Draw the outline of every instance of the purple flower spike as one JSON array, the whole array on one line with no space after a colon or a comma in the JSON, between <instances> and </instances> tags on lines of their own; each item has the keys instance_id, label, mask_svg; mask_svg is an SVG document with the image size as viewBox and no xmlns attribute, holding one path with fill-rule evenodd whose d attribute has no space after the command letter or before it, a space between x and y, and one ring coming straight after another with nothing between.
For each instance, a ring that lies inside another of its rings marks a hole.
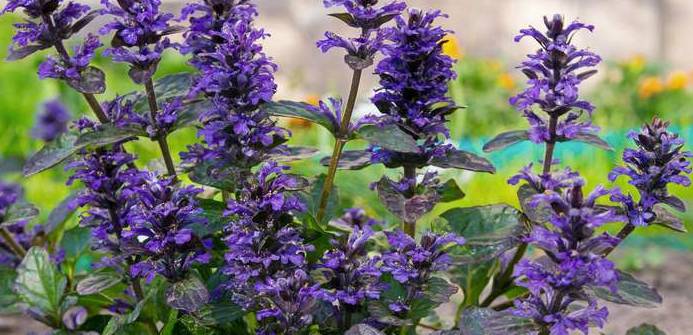
<instances>
[{"instance_id":1,"label":"purple flower spike","mask_svg":"<svg viewBox=\"0 0 693 335\"><path fill-rule=\"evenodd\" d=\"M579 330L587 334L589 326L604 325L608 310L597 306L597 302L589 297L587 307L574 304L576 297L588 297L584 290L588 287L605 287L615 292L618 276L613 263L603 256L605 251L616 246L621 240L606 233L595 236L595 230L606 223L623 221L625 218L611 210L598 207L596 201L611 193L602 187L597 187L590 195L584 196L582 191L584 182L575 172L567 171L544 177L535 176L529 171L523 171L514 181L526 178L540 192L531 198L530 206L543 205L552 211L547 225L535 225L526 242L544 251L548 257L535 260L523 259L515 267L516 284L529 289L530 297L515 301L515 307L512 311L515 315L531 319L554 334L568 334L573 330Z\"/></svg>"},{"instance_id":2,"label":"purple flower spike","mask_svg":"<svg viewBox=\"0 0 693 335\"><path fill-rule=\"evenodd\" d=\"M454 60L443 54L441 41L449 31L433 24L437 18L447 16L437 11L427 12L411 9L408 18L401 16L396 18L396 27L390 37L392 44L384 48L385 58L376 66L376 72L380 77L381 87L372 100L383 115L375 118L382 124L395 124L415 138L424 142L420 147L421 152L414 157L394 157L402 154L371 148L374 162L381 162L387 164L395 158L412 162L421 161L423 166L430 158L445 155L450 146L443 144L443 138L449 136L449 131L445 125L447 116L457 109L447 95L449 81L455 78L456 74L453 68Z\"/></svg>"},{"instance_id":3,"label":"purple flower spike","mask_svg":"<svg viewBox=\"0 0 693 335\"><path fill-rule=\"evenodd\" d=\"M312 283L307 273L302 270L298 270L285 277L269 278L255 286L258 293L255 299L268 301L267 305L256 313L259 324L257 334L262 335L287 334L297 334L303 331L313 323L313 314L318 302L319 292L319 285Z\"/></svg>"},{"instance_id":4,"label":"purple flower spike","mask_svg":"<svg viewBox=\"0 0 693 335\"><path fill-rule=\"evenodd\" d=\"M175 17L172 13L160 13L161 0L118 0L117 5L108 0L101 0L102 7L101 14L114 16L115 20L107 24L100 29L100 33L104 35L115 31L110 47L103 54L110 57L116 62L123 62L131 64L130 76L133 81L140 84L150 80L156 70L162 53L173 45L166 36L178 32L180 28L170 25L170 21Z\"/></svg>"},{"instance_id":5,"label":"purple flower spike","mask_svg":"<svg viewBox=\"0 0 693 335\"><path fill-rule=\"evenodd\" d=\"M32 128L31 133L33 137L47 142L52 141L67 130L71 115L65 106L59 100L54 100L44 104L42 112L38 116L34 128Z\"/></svg>"},{"instance_id":6,"label":"purple flower spike","mask_svg":"<svg viewBox=\"0 0 693 335\"><path fill-rule=\"evenodd\" d=\"M578 49L571 44L573 35L579 30L585 29L591 31L595 27L575 21L566 27L562 16L554 15L552 19L544 18L547 32L543 33L532 27L521 30L515 41L518 42L525 37L530 37L537 41L541 48L535 53L530 55L519 67L528 78L528 88L516 96L510 99L510 103L516 107L530 123L529 138L536 143L555 141L559 139L571 139L581 134L596 133L599 129L591 124L591 114L595 107L588 102L579 98L579 84L596 73L594 67L601 62L601 57L585 49ZM557 122L553 130L549 120L537 113L535 109L539 109L552 118L556 118Z\"/></svg>"},{"instance_id":7,"label":"purple flower spike","mask_svg":"<svg viewBox=\"0 0 693 335\"><path fill-rule=\"evenodd\" d=\"M638 147L635 149L625 148L623 155L624 166L616 167L609 175L609 179L613 181L622 175L629 178L629 184L634 185L641 198L636 202L631 195L624 194L619 190L615 190L612 195L611 200L622 204L628 216L630 223L636 226L645 226L656 220L655 205L660 204L666 204L679 211L685 211L685 206L682 200L669 194L667 189L669 184L676 184L688 187L690 183L691 164L690 159L693 155L690 151L683 151L684 140L668 130L669 123L656 118L649 124L645 124L639 133L634 132L629 135Z\"/></svg>"},{"instance_id":8,"label":"purple flower spike","mask_svg":"<svg viewBox=\"0 0 693 335\"><path fill-rule=\"evenodd\" d=\"M333 48L341 48L347 51L345 58L346 63L354 70L362 70L372 65L375 55L383 50L392 31L382 26L400 14L407 7L403 1L391 1L386 5L378 6L378 0L325 0L323 4L327 7L341 6L346 9L348 13L332 14L352 27L361 29L361 35L356 38L346 38L331 32L325 32L325 39L318 41L317 45L323 53Z\"/></svg>"}]
</instances>

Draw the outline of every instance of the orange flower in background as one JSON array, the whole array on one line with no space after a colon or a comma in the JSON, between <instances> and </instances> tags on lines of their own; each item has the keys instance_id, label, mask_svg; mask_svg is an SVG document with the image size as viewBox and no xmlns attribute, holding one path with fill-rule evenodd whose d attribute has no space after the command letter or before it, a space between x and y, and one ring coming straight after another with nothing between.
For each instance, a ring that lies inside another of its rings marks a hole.
<instances>
[{"instance_id":1,"label":"orange flower in background","mask_svg":"<svg viewBox=\"0 0 693 335\"><path fill-rule=\"evenodd\" d=\"M686 72L682 71L673 71L668 77L666 86L670 90L680 90L685 89L688 85L690 81L690 77Z\"/></svg>"},{"instance_id":2,"label":"orange flower in background","mask_svg":"<svg viewBox=\"0 0 693 335\"><path fill-rule=\"evenodd\" d=\"M640 98L645 99L649 98L664 91L664 84L659 77L651 76L652 77L647 77L642 80L639 85L638 90L638 94Z\"/></svg>"},{"instance_id":3,"label":"orange flower in background","mask_svg":"<svg viewBox=\"0 0 693 335\"><path fill-rule=\"evenodd\" d=\"M643 71L646 65L646 58L641 54L637 54L632 57L625 62L626 67L635 72L639 72Z\"/></svg>"},{"instance_id":4,"label":"orange flower in background","mask_svg":"<svg viewBox=\"0 0 693 335\"><path fill-rule=\"evenodd\" d=\"M504 89L509 90L513 90L516 86L515 80L514 79L511 74L510 74L506 72L506 73L501 74L498 78L498 86L499 86Z\"/></svg>"},{"instance_id":5,"label":"orange flower in background","mask_svg":"<svg viewBox=\"0 0 693 335\"><path fill-rule=\"evenodd\" d=\"M288 127L294 129L310 129L312 125L311 122L303 119L295 118L288 118ZM316 95L308 95L305 100L305 102L311 105L315 106L319 106L320 100L320 96Z\"/></svg>"},{"instance_id":6,"label":"orange flower in background","mask_svg":"<svg viewBox=\"0 0 693 335\"><path fill-rule=\"evenodd\" d=\"M446 55L452 58L452 59L459 60L463 58L463 54L458 40L453 34L448 34L443 38L442 42L444 42L442 46L442 52Z\"/></svg>"}]
</instances>

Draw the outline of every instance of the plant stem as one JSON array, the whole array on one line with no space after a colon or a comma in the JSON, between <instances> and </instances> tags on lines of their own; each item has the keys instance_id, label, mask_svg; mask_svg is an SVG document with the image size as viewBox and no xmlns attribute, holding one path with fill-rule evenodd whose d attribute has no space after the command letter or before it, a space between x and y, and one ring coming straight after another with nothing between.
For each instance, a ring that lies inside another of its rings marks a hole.
<instances>
[{"instance_id":1,"label":"plant stem","mask_svg":"<svg viewBox=\"0 0 693 335\"><path fill-rule=\"evenodd\" d=\"M175 167L167 141L166 134L162 132L161 134L157 134L156 142L158 142L166 167L168 174L177 180L177 175L175 169ZM153 127L156 128L156 117L159 109L152 79L150 77L145 83L145 88L148 100L150 111L150 117Z\"/></svg>"},{"instance_id":2,"label":"plant stem","mask_svg":"<svg viewBox=\"0 0 693 335\"><path fill-rule=\"evenodd\" d=\"M498 277L494 281L491 293L488 295L480 305L482 307L487 307L493 303L496 299L507 292L513 282L513 276L514 268L515 264L521 260L525 253L527 248L527 243L522 243L518 248L512 260L508 264L504 272Z\"/></svg>"},{"instance_id":3,"label":"plant stem","mask_svg":"<svg viewBox=\"0 0 693 335\"><path fill-rule=\"evenodd\" d=\"M547 174L550 173L552 164L555 147L556 141L556 131L558 120L558 116L551 115L549 122L549 129L550 139L546 143L546 148L544 160L543 165L543 174Z\"/></svg>"},{"instance_id":4,"label":"plant stem","mask_svg":"<svg viewBox=\"0 0 693 335\"><path fill-rule=\"evenodd\" d=\"M133 292L134 292L138 302L140 302L144 300L144 293L139 280L138 278L131 278ZM151 329L149 330L153 332L153 334L158 334L158 330L155 323L151 320L148 320L144 323Z\"/></svg>"},{"instance_id":5,"label":"plant stem","mask_svg":"<svg viewBox=\"0 0 693 335\"><path fill-rule=\"evenodd\" d=\"M620 241L618 242L619 244L624 240L635 230L635 226L629 223L628 223L618 232L617 237ZM604 252L604 257L608 256L613 250L615 250L616 246L608 248Z\"/></svg>"},{"instance_id":6,"label":"plant stem","mask_svg":"<svg viewBox=\"0 0 693 335\"><path fill-rule=\"evenodd\" d=\"M348 141L350 123L359 89L362 74L362 70L354 70L353 73L349 95L346 107L340 124L340 128L335 137L335 146L331 157L327 175L324 183L320 198L317 214L317 219L320 223L324 218L329 200L330 195L333 187L338 165L340 159L345 145Z\"/></svg>"},{"instance_id":7,"label":"plant stem","mask_svg":"<svg viewBox=\"0 0 693 335\"><path fill-rule=\"evenodd\" d=\"M403 167L404 171L404 175L405 179L410 180L414 180L414 182L409 189L409 193L413 196L415 192L416 188L416 166L410 165L406 165ZM412 221L403 220L403 231L408 235L414 238L416 233L416 221L410 222Z\"/></svg>"},{"instance_id":8,"label":"plant stem","mask_svg":"<svg viewBox=\"0 0 693 335\"><path fill-rule=\"evenodd\" d=\"M0 228L0 234L9 247L18 257L22 259L24 258L26 254L26 250L17 242L15 240L11 233L5 228Z\"/></svg>"}]
</instances>

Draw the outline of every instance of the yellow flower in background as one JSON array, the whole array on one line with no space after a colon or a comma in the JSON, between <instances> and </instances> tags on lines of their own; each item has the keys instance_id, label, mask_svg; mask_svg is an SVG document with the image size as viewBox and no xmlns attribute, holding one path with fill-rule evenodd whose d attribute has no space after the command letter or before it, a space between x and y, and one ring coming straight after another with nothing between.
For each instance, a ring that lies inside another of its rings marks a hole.
<instances>
[{"instance_id":1,"label":"yellow flower in background","mask_svg":"<svg viewBox=\"0 0 693 335\"><path fill-rule=\"evenodd\" d=\"M308 95L305 100L305 102L311 105L315 106L319 106L320 100L320 96L316 95Z\"/></svg>"},{"instance_id":2,"label":"yellow flower in background","mask_svg":"<svg viewBox=\"0 0 693 335\"><path fill-rule=\"evenodd\" d=\"M442 40L443 43L442 48L442 52L446 55L452 58L452 59L459 60L463 58L463 54L458 40L455 36L451 34L447 34Z\"/></svg>"},{"instance_id":3,"label":"yellow flower in background","mask_svg":"<svg viewBox=\"0 0 693 335\"><path fill-rule=\"evenodd\" d=\"M289 128L296 129L307 129L311 128L312 124L311 122L303 119L295 118L289 118L287 123L288 123ZM320 96L316 95L308 95L305 99L305 103L315 106L319 106L320 100Z\"/></svg>"},{"instance_id":4,"label":"yellow flower in background","mask_svg":"<svg viewBox=\"0 0 693 335\"><path fill-rule=\"evenodd\" d=\"M499 86L504 89L509 90L513 90L516 86L515 80L514 79L511 74L510 74L506 72L506 73L501 74L498 79L498 86Z\"/></svg>"},{"instance_id":5,"label":"yellow flower in background","mask_svg":"<svg viewBox=\"0 0 693 335\"><path fill-rule=\"evenodd\" d=\"M664 84L660 78L655 76L651 76L643 79L640 83L638 89L638 94L640 98L645 99L649 98L655 95L664 91Z\"/></svg>"},{"instance_id":6,"label":"yellow flower in background","mask_svg":"<svg viewBox=\"0 0 693 335\"><path fill-rule=\"evenodd\" d=\"M686 72L682 71L673 71L668 77L666 86L670 90L680 90L685 89L688 85L690 81L690 77Z\"/></svg>"},{"instance_id":7,"label":"yellow flower in background","mask_svg":"<svg viewBox=\"0 0 693 335\"><path fill-rule=\"evenodd\" d=\"M635 72L639 72L643 71L646 65L646 58L641 54L636 54L625 62L626 67Z\"/></svg>"}]
</instances>

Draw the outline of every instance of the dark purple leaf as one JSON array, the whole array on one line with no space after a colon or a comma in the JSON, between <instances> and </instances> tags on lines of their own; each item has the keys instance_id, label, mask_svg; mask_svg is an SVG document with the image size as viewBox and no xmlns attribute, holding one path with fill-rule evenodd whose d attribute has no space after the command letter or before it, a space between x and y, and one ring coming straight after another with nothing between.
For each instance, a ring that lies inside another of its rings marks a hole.
<instances>
[{"instance_id":1,"label":"dark purple leaf","mask_svg":"<svg viewBox=\"0 0 693 335\"><path fill-rule=\"evenodd\" d=\"M442 168L452 168L480 172L495 173L495 169L491 163L486 159L470 152L455 149L453 150L449 150L446 157L436 157L431 160L432 165Z\"/></svg>"},{"instance_id":2,"label":"dark purple leaf","mask_svg":"<svg viewBox=\"0 0 693 335\"><path fill-rule=\"evenodd\" d=\"M507 312L500 312L489 309L472 307L462 311L458 323L459 332L453 334L466 335L520 335L533 334L539 330L538 326L534 324L531 320L514 316Z\"/></svg>"},{"instance_id":3,"label":"dark purple leaf","mask_svg":"<svg viewBox=\"0 0 693 335\"><path fill-rule=\"evenodd\" d=\"M528 184L524 184L518 189L517 193L518 199L523 212L528 217L531 222L536 223L544 223L548 222L553 212L553 210L547 205L543 203L538 204L535 206L530 205L530 202L533 196L537 195L536 190Z\"/></svg>"},{"instance_id":4,"label":"dark purple leaf","mask_svg":"<svg viewBox=\"0 0 693 335\"><path fill-rule=\"evenodd\" d=\"M638 307L653 308L659 307L662 302L662 298L654 288L646 283L635 278L630 274L619 270L618 273L619 278L618 283L618 291L615 293L605 287L592 287L591 289L597 297L610 302Z\"/></svg>"},{"instance_id":5,"label":"dark purple leaf","mask_svg":"<svg viewBox=\"0 0 693 335\"><path fill-rule=\"evenodd\" d=\"M283 101L279 101L277 102L269 102L261 105L260 109L269 114L275 116L280 117L297 118L315 123L325 128L335 135L339 125L333 123L331 119L324 115L317 112L313 106L303 102Z\"/></svg>"},{"instance_id":6,"label":"dark purple leaf","mask_svg":"<svg viewBox=\"0 0 693 335\"><path fill-rule=\"evenodd\" d=\"M26 163L23 169L23 173L25 177L28 177L48 169L60 163L69 157L79 149L75 144L78 138L78 134L74 132L67 132L60 135L54 140L45 144L43 148L29 158Z\"/></svg>"},{"instance_id":7,"label":"dark purple leaf","mask_svg":"<svg viewBox=\"0 0 693 335\"><path fill-rule=\"evenodd\" d=\"M355 170L359 170L371 165L371 153L361 150L356 150L352 151L347 151L343 152L338 164L338 169ZM321 159L320 163L324 166L329 166L331 160L331 156L328 156Z\"/></svg>"},{"instance_id":8,"label":"dark purple leaf","mask_svg":"<svg viewBox=\"0 0 693 335\"><path fill-rule=\"evenodd\" d=\"M93 10L88 13L73 24L70 28L70 35L76 34L89 24L94 19L99 16L99 11L97 10Z\"/></svg>"},{"instance_id":9,"label":"dark purple leaf","mask_svg":"<svg viewBox=\"0 0 693 335\"><path fill-rule=\"evenodd\" d=\"M76 90L81 93L92 94L99 94L104 93L106 88L105 83L105 75L103 71L95 67L91 66L83 70L80 75L80 78L76 79L67 79L67 83Z\"/></svg>"},{"instance_id":10,"label":"dark purple leaf","mask_svg":"<svg viewBox=\"0 0 693 335\"><path fill-rule=\"evenodd\" d=\"M50 45L30 45L22 47L15 49L16 48L11 48L8 55L6 59L8 61L13 61L20 60L36 52L50 47Z\"/></svg>"},{"instance_id":11,"label":"dark purple leaf","mask_svg":"<svg viewBox=\"0 0 693 335\"><path fill-rule=\"evenodd\" d=\"M529 136L527 130L516 130L502 133L498 135L490 141L485 144L483 148L484 152L488 153L504 149L515 144L528 140L529 140Z\"/></svg>"},{"instance_id":12,"label":"dark purple leaf","mask_svg":"<svg viewBox=\"0 0 693 335\"><path fill-rule=\"evenodd\" d=\"M354 18L351 14L347 13L330 13L332 14L327 14L340 20L348 25L352 27L358 27Z\"/></svg>"},{"instance_id":13,"label":"dark purple leaf","mask_svg":"<svg viewBox=\"0 0 693 335\"><path fill-rule=\"evenodd\" d=\"M44 225L43 226L46 233L49 234L54 231L72 216L76 209L73 202L79 194L78 192L73 192L61 201L49 214Z\"/></svg>"},{"instance_id":14,"label":"dark purple leaf","mask_svg":"<svg viewBox=\"0 0 693 335\"><path fill-rule=\"evenodd\" d=\"M130 139L135 139L139 136L147 137L148 136L145 130L132 127L128 128L124 127L118 127L112 124L101 124L98 129L93 131L82 134L75 143L75 146L81 148L89 146L98 147L104 146L124 141Z\"/></svg>"},{"instance_id":15,"label":"dark purple leaf","mask_svg":"<svg viewBox=\"0 0 693 335\"><path fill-rule=\"evenodd\" d=\"M356 70L363 70L373 65L373 58L366 58L366 59L356 56L350 55L346 55L344 59L346 63L351 69Z\"/></svg>"},{"instance_id":16,"label":"dark purple leaf","mask_svg":"<svg viewBox=\"0 0 693 335\"><path fill-rule=\"evenodd\" d=\"M290 162L308 159L313 157L320 151L314 148L304 147L288 147L287 149L281 152L271 155L272 160L279 162Z\"/></svg>"},{"instance_id":17,"label":"dark purple leaf","mask_svg":"<svg viewBox=\"0 0 693 335\"><path fill-rule=\"evenodd\" d=\"M23 221L29 221L33 219L38 216L39 210L33 205L28 203L22 202L18 202L9 207L6 212L0 223L0 227L4 227L10 225Z\"/></svg>"},{"instance_id":18,"label":"dark purple leaf","mask_svg":"<svg viewBox=\"0 0 693 335\"><path fill-rule=\"evenodd\" d=\"M357 324L353 326L343 335L384 335L386 334L366 324Z\"/></svg>"},{"instance_id":19,"label":"dark purple leaf","mask_svg":"<svg viewBox=\"0 0 693 335\"><path fill-rule=\"evenodd\" d=\"M686 210L686 206L684 202L679 198L675 196L669 196L665 198L663 202L679 212L685 212Z\"/></svg>"},{"instance_id":20,"label":"dark purple leaf","mask_svg":"<svg viewBox=\"0 0 693 335\"><path fill-rule=\"evenodd\" d=\"M561 139L558 141L567 141L571 140L588 144L608 151L613 151L613 149L607 142L596 135L592 134L583 134L585 133L576 135L573 139Z\"/></svg>"},{"instance_id":21,"label":"dark purple leaf","mask_svg":"<svg viewBox=\"0 0 693 335\"><path fill-rule=\"evenodd\" d=\"M136 66L131 67L128 72L128 74L132 81L138 84L143 84L150 80L153 76L157 68L156 64L148 67L144 68Z\"/></svg>"},{"instance_id":22,"label":"dark purple leaf","mask_svg":"<svg viewBox=\"0 0 693 335\"><path fill-rule=\"evenodd\" d=\"M655 206L654 209L655 216L655 220L651 224L663 226L678 232L686 233L688 232L682 220L665 208L661 206Z\"/></svg>"},{"instance_id":23,"label":"dark purple leaf","mask_svg":"<svg viewBox=\"0 0 693 335\"><path fill-rule=\"evenodd\" d=\"M419 151L416 141L409 135L401 130L398 126L394 125L376 126L378 125L364 125L356 131L356 136L371 143L373 145L392 151L407 153L415 153Z\"/></svg>"}]
</instances>

